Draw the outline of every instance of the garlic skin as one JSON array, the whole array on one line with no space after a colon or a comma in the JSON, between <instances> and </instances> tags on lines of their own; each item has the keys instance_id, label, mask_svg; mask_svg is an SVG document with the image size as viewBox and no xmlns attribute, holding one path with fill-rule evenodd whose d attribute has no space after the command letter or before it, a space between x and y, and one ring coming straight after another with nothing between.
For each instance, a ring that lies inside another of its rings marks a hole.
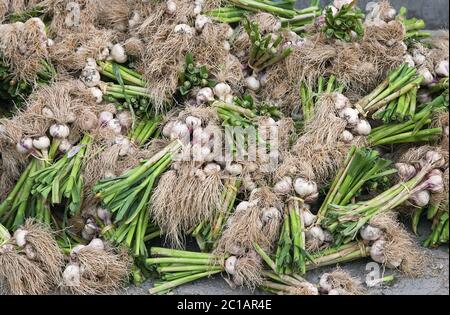
<instances>
[{"instance_id":1,"label":"garlic skin","mask_svg":"<svg viewBox=\"0 0 450 315\"><path fill-rule=\"evenodd\" d=\"M237 274L236 273L236 269L235 271L237 261L237 257L235 256L230 256L225 262L225 270L228 274L233 275Z\"/></svg>"},{"instance_id":2,"label":"garlic skin","mask_svg":"<svg viewBox=\"0 0 450 315\"><path fill-rule=\"evenodd\" d=\"M54 138L61 139L65 139L69 136L70 132L70 130L68 126L63 124L55 124L51 126L49 131L50 135Z\"/></svg>"},{"instance_id":3,"label":"garlic skin","mask_svg":"<svg viewBox=\"0 0 450 315\"><path fill-rule=\"evenodd\" d=\"M214 163L208 163L204 168L203 170L207 176L215 174L220 172L221 171L221 167L218 164Z\"/></svg>"},{"instance_id":4,"label":"garlic skin","mask_svg":"<svg viewBox=\"0 0 450 315\"><path fill-rule=\"evenodd\" d=\"M110 55L114 61L121 64L126 62L128 58L127 57L124 47L120 44L115 44L112 48L110 54Z\"/></svg>"},{"instance_id":5,"label":"garlic skin","mask_svg":"<svg viewBox=\"0 0 450 315\"><path fill-rule=\"evenodd\" d=\"M415 67L416 65L414 58L411 55L407 54L403 57L404 61L407 65L411 67Z\"/></svg>"},{"instance_id":6,"label":"garlic skin","mask_svg":"<svg viewBox=\"0 0 450 315\"><path fill-rule=\"evenodd\" d=\"M272 220L276 220L280 218L281 215L279 210L277 208L273 207L269 208L264 209L261 220L262 220L263 223L266 224Z\"/></svg>"},{"instance_id":7,"label":"garlic skin","mask_svg":"<svg viewBox=\"0 0 450 315\"><path fill-rule=\"evenodd\" d=\"M109 129L110 129L117 135L121 135L122 129L122 127L118 119L113 119L109 121L107 125Z\"/></svg>"},{"instance_id":8,"label":"garlic skin","mask_svg":"<svg viewBox=\"0 0 450 315\"><path fill-rule=\"evenodd\" d=\"M339 114L340 118L344 119L350 126L356 126L359 122L359 115L358 111L352 108L345 108L339 112Z\"/></svg>"},{"instance_id":9,"label":"garlic skin","mask_svg":"<svg viewBox=\"0 0 450 315\"><path fill-rule=\"evenodd\" d=\"M437 64L435 68L435 72L438 76L443 77L449 77L449 60L442 60Z\"/></svg>"},{"instance_id":10,"label":"garlic skin","mask_svg":"<svg viewBox=\"0 0 450 315\"><path fill-rule=\"evenodd\" d=\"M44 107L42 110L42 115L46 117L46 118L50 118L50 119L54 118L54 114L52 110L47 107Z\"/></svg>"},{"instance_id":11,"label":"garlic skin","mask_svg":"<svg viewBox=\"0 0 450 315\"><path fill-rule=\"evenodd\" d=\"M101 81L100 73L99 73L95 67L86 66L82 71L80 76L80 80L88 87L94 87L98 85Z\"/></svg>"},{"instance_id":12,"label":"garlic skin","mask_svg":"<svg viewBox=\"0 0 450 315\"><path fill-rule=\"evenodd\" d=\"M323 229L317 226L314 226L306 232L306 238L320 241L321 245L325 240L325 235Z\"/></svg>"},{"instance_id":13,"label":"garlic skin","mask_svg":"<svg viewBox=\"0 0 450 315\"><path fill-rule=\"evenodd\" d=\"M333 290L333 287L329 280L330 275L329 273L325 273L320 277L319 284L320 288L326 293L331 292L329 291Z\"/></svg>"},{"instance_id":14,"label":"garlic skin","mask_svg":"<svg viewBox=\"0 0 450 315\"><path fill-rule=\"evenodd\" d=\"M187 118L186 116L185 122L187 127L192 130L197 128L201 127L202 122L201 119L193 116L188 116Z\"/></svg>"},{"instance_id":15,"label":"garlic skin","mask_svg":"<svg viewBox=\"0 0 450 315\"><path fill-rule=\"evenodd\" d=\"M417 171L415 167L412 165L404 163L397 163L393 166L398 170L398 173L397 173L399 177L402 181L407 181L416 175Z\"/></svg>"},{"instance_id":16,"label":"garlic skin","mask_svg":"<svg viewBox=\"0 0 450 315\"><path fill-rule=\"evenodd\" d=\"M419 52L415 51L412 57L415 64L415 65L419 66L423 65L426 60L426 57L422 54Z\"/></svg>"},{"instance_id":17,"label":"garlic skin","mask_svg":"<svg viewBox=\"0 0 450 315\"><path fill-rule=\"evenodd\" d=\"M110 121L114 119L114 115L110 112L108 111L104 111L99 114L99 121L102 126L106 126Z\"/></svg>"},{"instance_id":18,"label":"garlic skin","mask_svg":"<svg viewBox=\"0 0 450 315\"><path fill-rule=\"evenodd\" d=\"M241 202L237 205L235 210L236 212L247 211L248 209L251 205L251 203L247 201L243 201Z\"/></svg>"},{"instance_id":19,"label":"garlic skin","mask_svg":"<svg viewBox=\"0 0 450 315\"><path fill-rule=\"evenodd\" d=\"M374 227L370 225L366 225L360 230L360 234L363 240L368 241L375 241L383 237L383 232L381 229Z\"/></svg>"},{"instance_id":20,"label":"garlic skin","mask_svg":"<svg viewBox=\"0 0 450 315\"><path fill-rule=\"evenodd\" d=\"M292 189L292 179L289 177L283 177L280 181L275 184L273 189L275 193L279 194L286 195L290 193Z\"/></svg>"}]
</instances>

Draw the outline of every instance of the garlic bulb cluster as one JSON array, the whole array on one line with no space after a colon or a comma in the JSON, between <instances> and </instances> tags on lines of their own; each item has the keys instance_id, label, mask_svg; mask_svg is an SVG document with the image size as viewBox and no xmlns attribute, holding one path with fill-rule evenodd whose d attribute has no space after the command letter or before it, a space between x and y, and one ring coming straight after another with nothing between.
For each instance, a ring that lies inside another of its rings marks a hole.
<instances>
[{"instance_id":1,"label":"garlic bulb cluster","mask_svg":"<svg viewBox=\"0 0 450 315\"><path fill-rule=\"evenodd\" d=\"M34 248L27 240L27 236L29 232L25 229L19 228L14 233L13 238L15 242L16 245L23 250L28 259L32 260L36 259L37 254L35 249Z\"/></svg>"},{"instance_id":2,"label":"garlic bulb cluster","mask_svg":"<svg viewBox=\"0 0 450 315\"><path fill-rule=\"evenodd\" d=\"M89 88L94 87L99 85L101 81L101 77L99 72L97 69L96 61L92 58L88 58L86 62L85 66L82 71L80 76L80 80Z\"/></svg>"},{"instance_id":3,"label":"garlic bulb cluster","mask_svg":"<svg viewBox=\"0 0 450 315\"><path fill-rule=\"evenodd\" d=\"M334 105L336 110L341 118L347 122L347 128L341 136L341 140L346 143L350 143L354 138L354 136L366 136L370 134L372 129L368 121L360 117L359 112L355 109L351 107L351 104L347 97L346 97L340 93L333 93L332 96L334 101Z\"/></svg>"},{"instance_id":4,"label":"garlic bulb cluster","mask_svg":"<svg viewBox=\"0 0 450 315\"><path fill-rule=\"evenodd\" d=\"M213 89L215 97L216 97L220 100L228 103L233 101L233 97L231 88L228 84L224 83L218 83Z\"/></svg>"},{"instance_id":5,"label":"garlic bulb cluster","mask_svg":"<svg viewBox=\"0 0 450 315\"><path fill-rule=\"evenodd\" d=\"M101 128L107 128L111 130L117 136L121 136L123 132L130 128L132 123L132 118L131 114L127 111L123 111L115 114L109 111L104 111L99 114L98 120Z\"/></svg>"},{"instance_id":6,"label":"garlic bulb cluster","mask_svg":"<svg viewBox=\"0 0 450 315\"><path fill-rule=\"evenodd\" d=\"M78 245L73 248L70 253L70 261L64 270L62 275L63 285L68 286L75 286L79 285L84 272L84 268L82 268L78 259L78 255L84 250L89 248L94 249L100 251L105 251L105 246L104 242L100 239L96 238L92 238L88 245Z\"/></svg>"}]
</instances>

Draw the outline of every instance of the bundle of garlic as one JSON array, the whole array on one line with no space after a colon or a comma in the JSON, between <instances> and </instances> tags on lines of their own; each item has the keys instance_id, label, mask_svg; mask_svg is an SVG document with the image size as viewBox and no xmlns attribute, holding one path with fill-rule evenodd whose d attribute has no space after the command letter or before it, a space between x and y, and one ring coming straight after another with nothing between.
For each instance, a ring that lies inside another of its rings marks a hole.
<instances>
[{"instance_id":1,"label":"bundle of garlic","mask_svg":"<svg viewBox=\"0 0 450 315\"><path fill-rule=\"evenodd\" d=\"M26 97L30 94L36 85L49 83L56 75L56 71L49 61L48 50L51 41L47 37L44 24L40 18L31 18L24 23L20 22L0 25L0 80L2 88L0 88L0 98L9 102L12 100L20 105Z\"/></svg>"},{"instance_id":2,"label":"bundle of garlic","mask_svg":"<svg viewBox=\"0 0 450 315\"><path fill-rule=\"evenodd\" d=\"M60 287L63 292L86 295L97 294L111 294L115 293L127 283L131 267L131 260L127 253L120 249L114 250L101 239L93 238L88 245L77 245L70 250L69 262L66 266L63 272Z\"/></svg>"},{"instance_id":3,"label":"bundle of garlic","mask_svg":"<svg viewBox=\"0 0 450 315\"><path fill-rule=\"evenodd\" d=\"M358 280L354 278L347 272L338 268L332 272L323 274L320 278L319 284L321 292L330 295L360 295L364 294L364 290Z\"/></svg>"},{"instance_id":4,"label":"bundle of garlic","mask_svg":"<svg viewBox=\"0 0 450 315\"><path fill-rule=\"evenodd\" d=\"M370 200L349 204L345 206L336 206L330 205L322 222L336 237L339 243L346 243L356 238L357 234L361 227L377 215L391 211L403 204L408 200L416 204L427 204L429 200L429 192L438 192L443 190L443 180L441 174L437 174L436 169L442 167L444 163L443 156L439 153L435 151L428 151L415 165L416 171L409 173L409 168L407 168L407 174L401 174L402 181ZM398 168L399 172L404 170Z\"/></svg>"},{"instance_id":5,"label":"bundle of garlic","mask_svg":"<svg viewBox=\"0 0 450 315\"><path fill-rule=\"evenodd\" d=\"M48 294L54 287L58 285L61 278L61 269L63 265L63 256L48 227L40 224L35 223L28 219L25 224L15 231L14 235L12 238L7 229L0 224L0 281L5 285L6 293L11 294Z\"/></svg>"},{"instance_id":6,"label":"bundle of garlic","mask_svg":"<svg viewBox=\"0 0 450 315\"><path fill-rule=\"evenodd\" d=\"M146 264L151 267L154 266L163 281L160 282L149 290L150 294L164 294L176 287L190 282L224 272L233 279L233 286L240 286L245 285L251 289L261 284L261 264L260 259L254 251L246 257L226 256L211 254L169 249L156 247L152 247L151 252L152 258L146 259Z\"/></svg>"}]
</instances>

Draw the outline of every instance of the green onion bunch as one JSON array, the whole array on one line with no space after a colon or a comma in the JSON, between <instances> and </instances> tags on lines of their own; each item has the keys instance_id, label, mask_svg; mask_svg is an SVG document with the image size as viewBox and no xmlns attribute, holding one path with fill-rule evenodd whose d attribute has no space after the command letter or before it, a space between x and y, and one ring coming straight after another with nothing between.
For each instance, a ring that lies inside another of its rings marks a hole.
<instances>
[{"instance_id":1,"label":"green onion bunch","mask_svg":"<svg viewBox=\"0 0 450 315\"><path fill-rule=\"evenodd\" d=\"M397 68L391 71L386 79L371 93L359 101L355 106L362 114L366 115L372 112L372 119L381 120L385 123L393 121L403 121L411 119L416 112L418 106L417 101L417 92L423 80L423 76L418 74L416 69L406 64L403 64Z\"/></svg>"},{"instance_id":2,"label":"green onion bunch","mask_svg":"<svg viewBox=\"0 0 450 315\"><path fill-rule=\"evenodd\" d=\"M83 188L84 183L82 174L83 162L92 140L91 135L84 135L82 139L78 145L74 147L61 158L45 168L31 172L29 175L34 182L31 191L33 195L41 197L45 200L49 200L50 204L55 205L65 204L65 219L67 215L74 216L80 212L83 199Z\"/></svg>"},{"instance_id":3,"label":"green onion bunch","mask_svg":"<svg viewBox=\"0 0 450 315\"><path fill-rule=\"evenodd\" d=\"M332 10L331 6L327 7L325 13L325 22L322 31L328 39L338 39L343 41L350 42L355 38L360 38L363 36L364 32L363 20L365 16L360 9L355 6L354 2L352 3L343 5L336 13Z\"/></svg>"},{"instance_id":4,"label":"green onion bunch","mask_svg":"<svg viewBox=\"0 0 450 315\"><path fill-rule=\"evenodd\" d=\"M315 105L320 98L323 93L331 93L335 92L342 93L344 89L344 85L336 83L336 77L332 75L329 78L319 77L317 84L315 88L303 81L300 86L300 98L302 103L303 117L305 121L309 120L312 116Z\"/></svg>"},{"instance_id":5,"label":"green onion bunch","mask_svg":"<svg viewBox=\"0 0 450 315\"><path fill-rule=\"evenodd\" d=\"M185 59L185 65L183 70L181 71L179 81L179 87L178 89L181 95L181 96L185 96L191 92L193 88L198 87L202 88L207 87L213 88L216 84L210 77L209 73L205 66L197 67L194 60L192 53L187 53Z\"/></svg>"},{"instance_id":6,"label":"green onion bunch","mask_svg":"<svg viewBox=\"0 0 450 315\"><path fill-rule=\"evenodd\" d=\"M371 133L368 137L368 141L371 146L386 145L405 143L428 142L437 138L443 133L442 128L431 128L432 118L433 112L444 109L446 102L445 98L441 95L426 105L409 120L402 123L395 123L385 124L373 129Z\"/></svg>"},{"instance_id":7,"label":"green onion bunch","mask_svg":"<svg viewBox=\"0 0 450 315\"><path fill-rule=\"evenodd\" d=\"M104 235L116 244L124 244L131 249L134 256L147 256L147 251L144 241L149 223L150 213L149 209L152 192L160 175L169 167L175 154L181 149L181 143L178 141L174 141L151 158L143 162L138 166L121 176L100 180L93 188L103 207L109 210L113 215L113 221L114 227L108 230Z\"/></svg>"},{"instance_id":8,"label":"green onion bunch","mask_svg":"<svg viewBox=\"0 0 450 315\"><path fill-rule=\"evenodd\" d=\"M306 265L307 261L312 259L306 249L305 225L302 218L302 206L299 200L293 199L287 202L287 208L284 216L284 220L280 235L276 252L275 262L276 266L276 272L280 274L291 274L291 273L303 275L306 273Z\"/></svg>"},{"instance_id":9,"label":"green onion bunch","mask_svg":"<svg viewBox=\"0 0 450 315\"><path fill-rule=\"evenodd\" d=\"M223 259L213 254L170 249L155 247L150 248L151 258L146 259L146 266L155 268L162 280L155 283L153 288L149 290L150 294L165 294L175 287L200 279L205 278L225 271L224 266Z\"/></svg>"},{"instance_id":10,"label":"green onion bunch","mask_svg":"<svg viewBox=\"0 0 450 315\"><path fill-rule=\"evenodd\" d=\"M255 72L259 72L273 65L287 57L292 53L292 47L283 48L281 44L283 43L283 36L279 35L274 39L272 34L263 35L260 31L259 26L257 22L250 22L246 17L243 22L243 26L249 37L251 42L250 54L249 57L248 64Z\"/></svg>"},{"instance_id":11,"label":"green onion bunch","mask_svg":"<svg viewBox=\"0 0 450 315\"><path fill-rule=\"evenodd\" d=\"M342 207L351 203L361 194L362 190L368 182L398 172L394 169L387 169L392 162L388 160L381 158L378 151L365 148L356 148L354 145L350 150L345 161L338 172L331 185L329 191L318 212L317 224L323 223L327 229L334 221L327 220L328 213L332 207Z\"/></svg>"}]
</instances>

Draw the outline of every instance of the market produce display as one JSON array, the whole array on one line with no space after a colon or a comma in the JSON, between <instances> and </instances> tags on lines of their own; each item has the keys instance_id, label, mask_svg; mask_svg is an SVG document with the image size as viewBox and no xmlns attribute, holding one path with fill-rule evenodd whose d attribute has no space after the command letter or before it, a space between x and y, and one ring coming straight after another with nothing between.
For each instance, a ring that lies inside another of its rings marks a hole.
<instances>
[{"instance_id":1,"label":"market produce display","mask_svg":"<svg viewBox=\"0 0 450 315\"><path fill-rule=\"evenodd\" d=\"M370 292L361 281L345 271L345 263L357 260L372 260L387 270L376 283L392 282L397 272L407 277L423 276L430 257L425 249L449 245L448 173L449 127L449 41L448 30L432 37L421 18L412 16L404 6L398 12L385 0L371 2L361 9L356 0L335 0L323 6L315 0L306 7L297 9L295 0L36 0L22 1L0 0L0 294L115 294L132 284L139 285L148 279L155 280L149 294L167 294L183 284L218 275L234 289L245 288L283 295L358 295ZM337 268L312 282L305 279L309 272L329 265ZM421 220L429 220L430 230L421 244L414 238Z\"/></svg>"}]
</instances>

